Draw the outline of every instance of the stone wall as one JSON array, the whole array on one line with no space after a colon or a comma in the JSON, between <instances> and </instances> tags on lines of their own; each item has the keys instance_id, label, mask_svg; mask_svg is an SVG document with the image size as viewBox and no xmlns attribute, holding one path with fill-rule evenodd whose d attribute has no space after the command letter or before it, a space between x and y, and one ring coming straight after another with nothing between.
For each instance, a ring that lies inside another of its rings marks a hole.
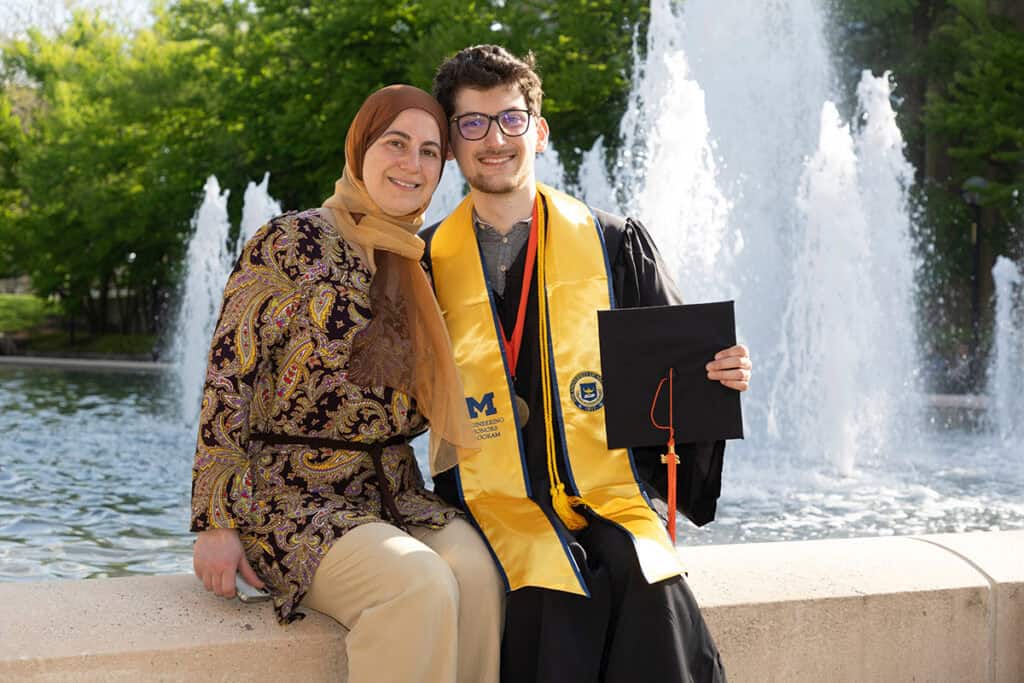
<instances>
[{"instance_id":1,"label":"stone wall","mask_svg":"<svg viewBox=\"0 0 1024 683\"><path fill-rule=\"evenodd\" d=\"M689 579L719 645L731 682L951 681L1017 683L1024 680L1024 531L694 547L679 550L689 570ZM287 628L278 627L268 603L250 606L208 595L194 576L171 576L0 584L0 681L174 681L265 680L340 681L345 671L344 628L316 612Z\"/></svg>"}]
</instances>

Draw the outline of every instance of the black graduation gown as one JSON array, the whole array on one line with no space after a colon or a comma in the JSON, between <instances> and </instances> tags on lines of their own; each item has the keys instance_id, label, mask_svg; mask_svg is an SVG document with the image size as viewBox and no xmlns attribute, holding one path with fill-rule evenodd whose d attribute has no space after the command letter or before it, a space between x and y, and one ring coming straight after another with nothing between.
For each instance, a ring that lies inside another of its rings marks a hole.
<instances>
[{"instance_id":1,"label":"black graduation gown","mask_svg":"<svg viewBox=\"0 0 1024 683\"><path fill-rule=\"evenodd\" d=\"M588 527L575 533L563 528L565 535L576 538L571 546L591 595L587 597L538 588L519 589L508 594L502 650L502 680L508 683L592 683L636 683L646 681L725 681L719 654L690 590L681 576L651 585L644 579L630 539L620 528L588 514ZM603 233L611 267L617 307L630 307L674 304L682 302L649 235L639 222L596 210ZM516 392L528 402L531 417L523 432L529 475L536 503L551 510L546 460L538 336L535 276L532 283L515 385ZM713 520L720 488L725 441L679 445L677 508L698 526ZM658 448L634 449L635 464L651 500L664 500L667 479ZM507 273L504 296L493 296L506 331L514 327L525 267L525 247ZM451 504L460 505L452 471L435 477L435 491ZM430 272L429 247L436 225L420 233L427 243L424 265ZM560 439L556 439L559 467L564 468Z\"/></svg>"}]
</instances>

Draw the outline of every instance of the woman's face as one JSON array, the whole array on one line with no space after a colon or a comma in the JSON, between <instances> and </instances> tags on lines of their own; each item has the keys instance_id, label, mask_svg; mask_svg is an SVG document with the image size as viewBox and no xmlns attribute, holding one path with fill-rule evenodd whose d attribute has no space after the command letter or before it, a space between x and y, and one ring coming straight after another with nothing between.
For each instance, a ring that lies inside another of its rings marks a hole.
<instances>
[{"instance_id":1,"label":"woman's face","mask_svg":"<svg viewBox=\"0 0 1024 683\"><path fill-rule=\"evenodd\" d=\"M406 109L399 114L384 133L374 141L365 154L362 167L363 181L372 200L386 213L392 216L401 216L413 213L426 206L439 181L443 162L440 132L434 117L420 109Z\"/></svg>"}]
</instances>

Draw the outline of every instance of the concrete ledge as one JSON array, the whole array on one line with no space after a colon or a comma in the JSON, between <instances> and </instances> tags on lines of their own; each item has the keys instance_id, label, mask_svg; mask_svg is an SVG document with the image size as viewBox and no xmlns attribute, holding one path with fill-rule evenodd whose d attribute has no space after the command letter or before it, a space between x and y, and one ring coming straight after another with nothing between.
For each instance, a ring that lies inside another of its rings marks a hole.
<instances>
[{"instance_id":1,"label":"concrete ledge","mask_svg":"<svg viewBox=\"0 0 1024 683\"><path fill-rule=\"evenodd\" d=\"M919 538L924 541L933 543L958 555L984 575L990 583L992 608L990 615L991 681L1024 681L1024 532L1002 532L993 539L991 534L928 535Z\"/></svg>"},{"instance_id":2,"label":"concrete ledge","mask_svg":"<svg viewBox=\"0 0 1024 683\"><path fill-rule=\"evenodd\" d=\"M1023 681L1019 650L1024 619L1020 589L1024 581L1024 531L937 536L876 538L702 547L683 552L690 570L689 580L718 643L731 681ZM976 567L987 562L1000 565L999 583L993 582ZM993 618L998 603L1005 603L1002 620ZM950 546L962 549L960 555L949 550ZM1017 598L999 596L1002 591Z\"/></svg>"},{"instance_id":3,"label":"concrete ledge","mask_svg":"<svg viewBox=\"0 0 1024 683\"><path fill-rule=\"evenodd\" d=\"M246 605L207 594L199 581L190 574L75 581L0 584L0 681L210 681L277 680L340 681L345 679L344 629L328 617L312 612L306 619L286 627L279 626L269 603Z\"/></svg>"},{"instance_id":4,"label":"concrete ledge","mask_svg":"<svg viewBox=\"0 0 1024 683\"><path fill-rule=\"evenodd\" d=\"M105 372L109 371L159 373L166 372L172 368L171 363L136 360L124 360L80 357L34 356L10 355L0 355L0 367L36 367L65 370Z\"/></svg>"},{"instance_id":5,"label":"concrete ledge","mask_svg":"<svg viewBox=\"0 0 1024 683\"><path fill-rule=\"evenodd\" d=\"M692 586L719 644L731 681L981 681L1018 682L1024 680L1024 531L681 548ZM0 584L0 681L127 680L242 680L255 677L272 680L339 681L345 677L344 628L318 613L286 628L279 627L268 604L246 606L207 594L192 576L177 575L99 580Z\"/></svg>"}]
</instances>

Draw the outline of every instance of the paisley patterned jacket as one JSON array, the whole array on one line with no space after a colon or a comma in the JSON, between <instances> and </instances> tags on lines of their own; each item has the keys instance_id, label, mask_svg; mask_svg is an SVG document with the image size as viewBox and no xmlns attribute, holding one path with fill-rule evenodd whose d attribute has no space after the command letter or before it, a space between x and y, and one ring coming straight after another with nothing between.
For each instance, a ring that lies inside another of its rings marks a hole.
<instances>
[{"instance_id":1,"label":"paisley patterned jacket","mask_svg":"<svg viewBox=\"0 0 1024 683\"><path fill-rule=\"evenodd\" d=\"M258 435L313 437L369 444L420 433L427 427L412 398L392 388L372 384L382 365L408 363L408 335L392 322L400 316L370 307L371 274L350 246L315 209L275 217L248 242L225 288L223 305L210 350L193 472L191 529L238 528L249 561L273 593L280 621L289 621L311 582L317 566L336 538L362 523L393 520L382 507L382 489L371 457L366 451L294 444L266 444ZM386 447L380 455L383 478L403 523L440 528L459 513L426 489L410 445L402 443ZM383 309L401 306L402 302L386 300Z\"/></svg>"}]
</instances>

